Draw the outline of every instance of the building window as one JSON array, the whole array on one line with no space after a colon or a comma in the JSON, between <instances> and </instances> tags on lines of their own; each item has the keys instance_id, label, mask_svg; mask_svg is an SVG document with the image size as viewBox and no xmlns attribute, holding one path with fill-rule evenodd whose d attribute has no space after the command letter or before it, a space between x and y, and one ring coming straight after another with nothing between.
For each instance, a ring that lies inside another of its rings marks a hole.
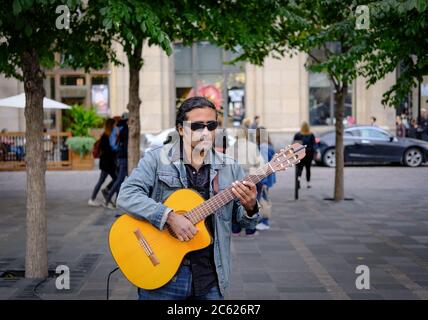
<instances>
[{"instance_id":1,"label":"building window","mask_svg":"<svg viewBox=\"0 0 428 320\"><path fill-rule=\"evenodd\" d=\"M107 85L108 83L108 76L94 76L93 78L92 76L91 84L94 85L99 85L103 84Z\"/></svg>"},{"instance_id":2,"label":"building window","mask_svg":"<svg viewBox=\"0 0 428 320\"><path fill-rule=\"evenodd\" d=\"M60 80L60 84L66 86L84 86L85 84L85 78L84 76L80 76L69 75L65 76L61 76Z\"/></svg>"},{"instance_id":3,"label":"building window","mask_svg":"<svg viewBox=\"0 0 428 320\"><path fill-rule=\"evenodd\" d=\"M334 100L335 89L327 74L323 73L317 73L309 72L309 119L311 125L334 125L334 118L335 98ZM352 106L352 85L349 85L347 94L345 98L345 121L350 124L353 123Z\"/></svg>"},{"instance_id":4,"label":"building window","mask_svg":"<svg viewBox=\"0 0 428 320\"><path fill-rule=\"evenodd\" d=\"M207 97L212 100L227 122L224 126L228 126L233 124L238 125L245 114L244 98L245 94L245 75L244 64L240 62L233 65L223 63L235 58L237 55L229 51L225 51L206 41L202 41L189 46L184 46L180 43L174 44L175 74L176 102L177 106L187 98L196 95L202 95Z\"/></svg>"},{"instance_id":5,"label":"building window","mask_svg":"<svg viewBox=\"0 0 428 320\"><path fill-rule=\"evenodd\" d=\"M92 106L96 107L97 113L105 115L109 114L110 109L109 104L109 95L108 76L94 76L91 80L91 100Z\"/></svg>"}]
</instances>

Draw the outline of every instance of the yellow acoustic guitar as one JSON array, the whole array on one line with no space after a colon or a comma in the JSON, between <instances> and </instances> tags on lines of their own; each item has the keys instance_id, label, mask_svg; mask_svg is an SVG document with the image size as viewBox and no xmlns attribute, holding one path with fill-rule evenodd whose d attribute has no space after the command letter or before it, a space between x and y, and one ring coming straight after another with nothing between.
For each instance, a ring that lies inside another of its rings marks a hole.
<instances>
[{"instance_id":1,"label":"yellow acoustic guitar","mask_svg":"<svg viewBox=\"0 0 428 320\"><path fill-rule=\"evenodd\" d=\"M205 218L235 198L230 187L228 187L206 201L196 192L190 189L180 189L171 194L164 203L176 213L185 215L195 225L198 230L197 234L188 242L180 242L168 227L161 231L146 221L133 218L129 215L123 215L115 221L110 230L109 237L109 244L111 252L120 269L128 280L136 286L145 289L156 289L166 284L176 273L185 255L189 252L201 249L210 245L212 238L204 223ZM296 143L274 155L271 161L253 175L248 176L243 179L257 183L274 172L284 170L300 161L305 155L305 146Z\"/></svg>"}]
</instances>

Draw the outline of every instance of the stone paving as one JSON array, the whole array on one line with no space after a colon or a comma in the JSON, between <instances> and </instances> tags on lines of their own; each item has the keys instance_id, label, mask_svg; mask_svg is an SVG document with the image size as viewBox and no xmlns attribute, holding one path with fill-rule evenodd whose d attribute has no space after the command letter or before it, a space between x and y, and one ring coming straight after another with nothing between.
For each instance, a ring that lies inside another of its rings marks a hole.
<instances>
[{"instance_id":1,"label":"stone paving","mask_svg":"<svg viewBox=\"0 0 428 320\"><path fill-rule=\"evenodd\" d=\"M333 190L334 169L314 166L312 189L307 189L304 183L298 201L294 201L294 169L278 174L278 184L270 191L273 204L273 216L270 230L261 232L255 239L233 238L232 247L233 256L231 285L227 294L227 299L428 299L428 167L410 168L395 166L378 166L374 167L346 167L345 172L346 196L354 200L337 203L323 199L332 196ZM70 290L56 290L53 277L42 283L38 280L0 278L0 299L106 299L106 276L115 266L107 245L107 235L110 226L115 219L116 212L108 209L88 207L87 200L98 176L98 171L72 172L56 172L47 172L47 194L49 268L54 270L59 265L67 265L70 269ZM23 269L25 253L25 172L1 172L0 180L0 271ZM136 290L119 271L111 276L110 299L136 299ZM358 276L355 271L358 265L367 265L370 271L370 289L357 289L355 281Z\"/></svg>"}]
</instances>

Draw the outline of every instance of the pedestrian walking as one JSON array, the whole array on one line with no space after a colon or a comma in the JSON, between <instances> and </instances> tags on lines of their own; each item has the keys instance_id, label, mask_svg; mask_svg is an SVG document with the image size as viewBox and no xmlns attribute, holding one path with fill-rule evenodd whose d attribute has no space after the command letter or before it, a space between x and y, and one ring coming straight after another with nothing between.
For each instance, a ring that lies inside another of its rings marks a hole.
<instances>
[{"instance_id":1,"label":"pedestrian walking","mask_svg":"<svg viewBox=\"0 0 428 320\"><path fill-rule=\"evenodd\" d=\"M428 117L427 110L423 108L422 110L421 108L421 115L419 121L419 126L421 134L421 139L427 141L428 141Z\"/></svg>"},{"instance_id":2,"label":"pedestrian walking","mask_svg":"<svg viewBox=\"0 0 428 320\"><path fill-rule=\"evenodd\" d=\"M306 174L307 188L310 188L311 168L312 162L314 157L316 146L315 135L311 132L309 124L307 122L303 122L300 131L296 133L293 140L302 144L302 145L306 145L306 155L296 166L297 174L300 188L300 178L302 174L304 167L306 170Z\"/></svg>"},{"instance_id":3,"label":"pedestrian walking","mask_svg":"<svg viewBox=\"0 0 428 320\"><path fill-rule=\"evenodd\" d=\"M410 138L416 139L420 139L420 135L418 126L417 122L415 118L412 118L410 122L410 126L408 131L408 135L406 135Z\"/></svg>"},{"instance_id":4,"label":"pedestrian walking","mask_svg":"<svg viewBox=\"0 0 428 320\"><path fill-rule=\"evenodd\" d=\"M97 203L96 199L98 192L108 176L110 176L112 180L106 188L105 191L103 188L104 193L110 190L117 178L116 171L116 155L111 146L109 140L114 127L115 122L114 119L107 119L105 123L103 135L100 138L98 145L100 158L99 163L100 175L97 183L94 188L91 196L88 202L88 205L93 206L99 206L102 204L98 202Z\"/></svg>"},{"instance_id":5,"label":"pedestrian walking","mask_svg":"<svg viewBox=\"0 0 428 320\"><path fill-rule=\"evenodd\" d=\"M254 120L250 127L250 129L257 129L260 125L260 116L256 115L254 118Z\"/></svg>"},{"instance_id":6,"label":"pedestrian walking","mask_svg":"<svg viewBox=\"0 0 428 320\"><path fill-rule=\"evenodd\" d=\"M274 173L267 177L257 184L257 198L261 206L262 218L261 222L256 226L256 229L261 231L270 229L270 225L269 221L271 217L271 211L272 206L269 195L269 191L273 186L276 182L276 174ZM275 154L275 150L273 145L269 136L267 136L267 141L261 141L261 130L267 130L263 127L261 127L256 131L257 143L259 147L260 153L263 158L265 163L270 162Z\"/></svg>"},{"instance_id":7,"label":"pedestrian walking","mask_svg":"<svg viewBox=\"0 0 428 320\"><path fill-rule=\"evenodd\" d=\"M397 137L404 138L406 135L406 127L404 125L400 116L396 116L396 135Z\"/></svg>"},{"instance_id":8,"label":"pedestrian walking","mask_svg":"<svg viewBox=\"0 0 428 320\"><path fill-rule=\"evenodd\" d=\"M118 129L117 146L117 161L118 171L117 178L115 182L105 198L104 206L111 209L115 209L115 203L112 199L114 194L118 193L120 189L121 185L125 179L127 175L128 167L128 137L129 133L128 126L128 116L126 113L122 115L122 119L117 124Z\"/></svg>"},{"instance_id":9,"label":"pedestrian walking","mask_svg":"<svg viewBox=\"0 0 428 320\"><path fill-rule=\"evenodd\" d=\"M249 129L251 125L251 120L250 118L247 118L243 119L242 123L242 127Z\"/></svg>"}]
</instances>

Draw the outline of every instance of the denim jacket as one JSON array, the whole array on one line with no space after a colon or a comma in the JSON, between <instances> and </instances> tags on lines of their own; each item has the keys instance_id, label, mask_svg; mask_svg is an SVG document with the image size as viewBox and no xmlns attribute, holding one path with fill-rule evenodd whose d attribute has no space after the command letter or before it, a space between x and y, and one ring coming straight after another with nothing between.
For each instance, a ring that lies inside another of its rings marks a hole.
<instances>
[{"instance_id":1,"label":"denim jacket","mask_svg":"<svg viewBox=\"0 0 428 320\"><path fill-rule=\"evenodd\" d=\"M168 214L173 209L166 207L163 203L173 192L179 189L188 187L185 166L179 155L179 142L158 147L147 152L127 179L122 183L116 204L118 208L138 219L145 219L160 230L164 229ZM217 211L214 215L214 230L215 234L214 251L214 259L220 290L223 296L229 284L231 266L231 255L230 251L232 218L244 228L254 228L261 219L260 206L258 212L250 217L237 198ZM244 179L244 173L240 165L230 157L213 150L208 157L211 164L210 180L210 197L213 196L213 179L219 173L219 192L231 185L234 181Z\"/></svg>"}]
</instances>

